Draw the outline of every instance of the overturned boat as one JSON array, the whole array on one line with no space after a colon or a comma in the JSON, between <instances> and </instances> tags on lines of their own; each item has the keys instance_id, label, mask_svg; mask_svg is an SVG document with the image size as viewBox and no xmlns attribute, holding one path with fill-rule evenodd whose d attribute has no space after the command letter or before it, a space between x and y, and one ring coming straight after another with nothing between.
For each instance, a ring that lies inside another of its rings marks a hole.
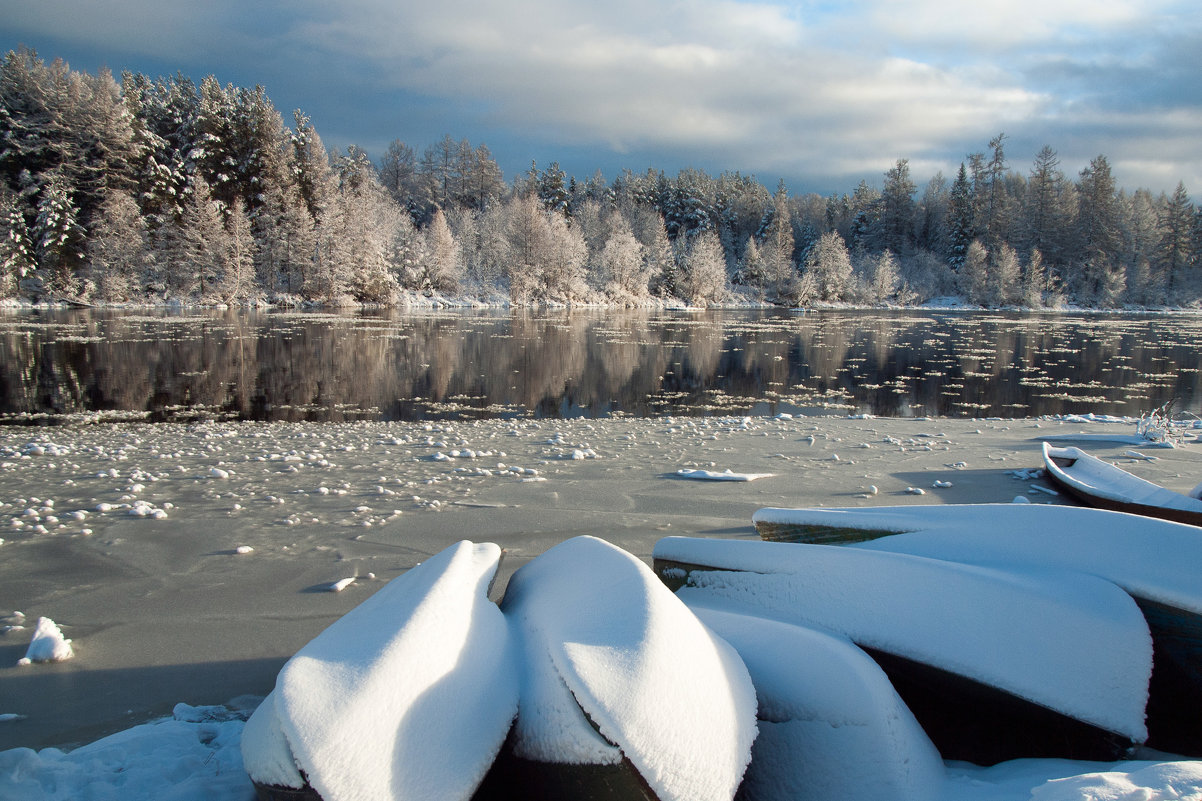
<instances>
[{"instance_id":1,"label":"overturned boat","mask_svg":"<svg viewBox=\"0 0 1202 801\"><path fill-rule=\"evenodd\" d=\"M689 606L720 604L733 611L809 627L848 638L875 659L944 757L988 764L1027 756L1106 760L1120 758L1147 737L1144 715L1152 663L1152 644L1145 621L1131 598L1110 582L1086 574L1044 569L1005 571L933 559L832 546L669 538L656 544L655 570Z\"/></svg>"},{"instance_id":2,"label":"overturned boat","mask_svg":"<svg viewBox=\"0 0 1202 801\"><path fill-rule=\"evenodd\" d=\"M279 672L275 687L248 720L242 736L243 762L261 800L370 801L374 799L470 799L499 752L518 710L518 675L506 620L487 596L503 556L498 545L460 542L399 576L327 628L292 657Z\"/></svg>"}]
</instances>

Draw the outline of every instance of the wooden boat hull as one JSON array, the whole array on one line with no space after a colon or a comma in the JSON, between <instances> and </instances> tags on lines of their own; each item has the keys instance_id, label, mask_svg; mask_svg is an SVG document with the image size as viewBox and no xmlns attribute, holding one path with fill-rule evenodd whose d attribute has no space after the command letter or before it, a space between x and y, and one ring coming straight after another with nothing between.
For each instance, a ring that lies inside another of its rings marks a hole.
<instances>
[{"instance_id":1,"label":"wooden boat hull","mask_svg":"<svg viewBox=\"0 0 1202 801\"><path fill-rule=\"evenodd\" d=\"M835 526L831 525L793 523L753 517L753 523L760 538L765 541L772 542L841 545L869 541L895 532L860 528Z\"/></svg>"},{"instance_id":2,"label":"wooden boat hull","mask_svg":"<svg viewBox=\"0 0 1202 801\"><path fill-rule=\"evenodd\" d=\"M518 756L508 744L501 752L470 801L561 801L566 798L575 801L660 801L628 759L612 765L551 763L535 761ZM308 783L300 789L253 782L258 801L323 801L322 797Z\"/></svg>"},{"instance_id":3,"label":"wooden boat hull","mask_svg":"<svg viewBox=\"0 0 1202 801\"><path fill-rule=\"evenodd\" d=\"M1148 623L1153 641L1153 670L1150 683L1147 719L1149 734L1148 745L1159 750L1194 757L1202 757L1202 616L1156 601L1135 597L1136 602Z\"/></svg>"},{"instance_id":4,"label":"wooden boat hull","mask_svg":"<svg viewBox=\"0 0 1202 801\"><path fill-rule=\"evenodd\" d=\"M510 745L506 745L470 801L560 801L564 799L578 799L582 801L659 801L656 795L627 758L615 764L563 764L534 761L517 755Z\"/></svg>"},{"instance_id":5,"label":"wooden boat hull","mask_svg":"<svg viewBox=\"0 0 1202 801\"><path fill-rule=\"evenodd\" d=\"M1197 502L1199 511L1167 505L1143 503L1124 495L1122 484L1129 483L1137 487L1160 490L1168 496L1178 496L1181 503L1190 504L1194 499L1183 496L1138 478L1116 466L1111 465L1078 449L1065 449L1055 448L1044 442L1043 455L1047 477L1057 488L1075 500L1087 506L1167 520L1202 527L1202 501ZM1086 482L1073 480L1072 471L1075 466L1087 459L1091 469L1114 476L1114 488L1107 490L1093 486Z\"/></svg>"},{"instance_id":6,"label":"wooden boat hull","mask_svg":"<svg viewBox=\"0 0 1202 801\"><path fill-rule=\"evenodd\" d=\"M293 788L270 784L262 783L252 780L256 794L256 798L260 801L322 801L321 796L310 786L306 784L301 788Z\"/></svg>"},{"instance_id":7,"label":"wooden boat hull","mask_svg":"<svg viewBox=\"0 0 1202 801\"><path fill-rule=\"evenodd\" d=\"M997 688L936 667L860 644L861 648L873 658L888 677L897 692L945 759L969 761L984 766L1019 758L1054 758L1095 761L1111 761L1129 757L1137 744L1128 738L1017 697Z\"/></svg>"}]
</instances>

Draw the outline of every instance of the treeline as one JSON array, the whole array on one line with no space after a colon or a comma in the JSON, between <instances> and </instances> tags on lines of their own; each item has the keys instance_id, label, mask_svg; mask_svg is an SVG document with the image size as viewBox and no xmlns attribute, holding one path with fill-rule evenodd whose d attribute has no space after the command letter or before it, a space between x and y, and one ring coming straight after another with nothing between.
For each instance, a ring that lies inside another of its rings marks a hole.
<instances>
[{"instance_id":1,"label":"treeline","mask_svg":"<svg viewBox=\"0 0 1202 801\"><path fill-rule=\"evenodd\" d=\"M952 181L938 174L919 191L903 158L885 173L880 191L864 180L850 196L790 195L782 182L772 193L751 176L684 170L672 178L657 170L577 181L553 163L506 180L487 148L447 137L420 152L397 140L376 163L360 148L329 154L307 117L295 111L290 128L264 92L203 80L81 73L24 49L6 54L0 72L0 297L107 302L255 303L259 302L396 303L406 292L456 294L526 303L714 303L738 297L795 305L822 302L909 304L952 295L986 306L1175 306L1196 304L1202 295L1202 215L1180 183L1172 195L1118 189L1104 155L1073 177L1064 174L1054 151L1045 147L1024 172L1009 169L1001 134L981 153L970 154Z\"/></svg>"}]
</instances>

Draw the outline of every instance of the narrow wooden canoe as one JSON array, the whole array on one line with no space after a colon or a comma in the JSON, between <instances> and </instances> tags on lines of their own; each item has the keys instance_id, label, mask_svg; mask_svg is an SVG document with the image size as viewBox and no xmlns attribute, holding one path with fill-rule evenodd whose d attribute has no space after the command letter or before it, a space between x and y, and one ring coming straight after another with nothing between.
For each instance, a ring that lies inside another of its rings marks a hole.
<instances>
[{"instance_id":1,"label":"narrow wooden canoe","mask_svg":"<svg viewBox=\"0 0 1202 801\"><path fill-rule=\"evenodd\" d=\"M1176 492L1141 478L1075 447L1058 448L1043 442L1043 457L1048 479L1072 497L1088 506L1153 517L1202 527L1202 500Z\"/></svg>"},{"instance_id":2,"label":"narrow wooden canoe","mask_svg":"<svg viewBox=\"0 0 1202 801\"><path fill-rule=\"evenodd\" d=\"M686 603L722 604L738 612L820 629L847 637L876 660L944 757L988 764L1022 757L1053 757L1103 760L1120 758L1147 737L1144 719L1153 648L1146 624L1132 599L1112 583L1084 574L1051 570L1010 571L835 546L668 538L655 545L655 569Z\"/></svg>"},{"instance_id":3,"label":"narrow wooden canoe","mask_svg":"<svg viewBox=\"0 0 1202 801\"><path fill-rule=\"evenodd\" d=\"M857 549L890 551L979 565L1061 569L1087 572L1113 582L1132 596L1146 619L1153 642L1153 666L1147 711L1148 745L1159 750L1196 757L1202 754L1202 657L1202 588L1197 578L1202 572L1202 540L1194 527L1164 520L1085 507L1012 504L879 507L868 509L795 510L797 520L876 531L878 538L850 546Z\"/></svg>"},{"instance_id":4,"label":"narrow wooden canoe","mask_svg":"<svg viewBox=\"0 0 1202 801\"><path fill-rule=\"evenodd\" d=\"M497 772L511 777L510 786L522 789L518 797L539 799L576 798L604 801L730 801L750 760L755 731L756 699L750 677L736 651L702 624L638 558L597 538L582 536L558 544L519 569L510 579L501 605L519 644L522 668L519 713Z\"/></svg>"},{"instance_id":5,"label":"narrow wooden canoe","mask_svg":"<svg viewBox=\"0 0 1202 801\"><path fill-rule=\"evenodd\" d=\"M518 676L508 624L488 595L503 555L498 545L463 542L448 548L388 583L309 642L280 670L275 687L247 722L242 737L243 762L261 800L279 801L363 801L428 798L468 801L479 786L505 741L518 709Z\"/></svg>"}]
</instances>

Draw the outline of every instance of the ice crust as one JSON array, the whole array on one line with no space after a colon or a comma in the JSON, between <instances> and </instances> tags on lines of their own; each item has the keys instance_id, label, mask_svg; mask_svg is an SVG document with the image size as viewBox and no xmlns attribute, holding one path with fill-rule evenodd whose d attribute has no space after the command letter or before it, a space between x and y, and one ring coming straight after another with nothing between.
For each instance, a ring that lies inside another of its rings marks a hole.
<instances>
[{"instance_id":1,"label":"ice crust","mask_svg":"<svg viewBox=\"0 0 1202 801\"><path fill-rule=\"evenodd\" d=\"M1004 571L906 555L833 546L675 538L662 539L655 547L655 558L724 569L694 571L678 595L690 605L705 599L725 600L757 614L839 633L858 643L944 668L1141 742L1148 737L1144 717L1152 659L1151 636L1134 600L1114 585L1095 576L1033 567Z\"/></svg>"}]
</instances>

